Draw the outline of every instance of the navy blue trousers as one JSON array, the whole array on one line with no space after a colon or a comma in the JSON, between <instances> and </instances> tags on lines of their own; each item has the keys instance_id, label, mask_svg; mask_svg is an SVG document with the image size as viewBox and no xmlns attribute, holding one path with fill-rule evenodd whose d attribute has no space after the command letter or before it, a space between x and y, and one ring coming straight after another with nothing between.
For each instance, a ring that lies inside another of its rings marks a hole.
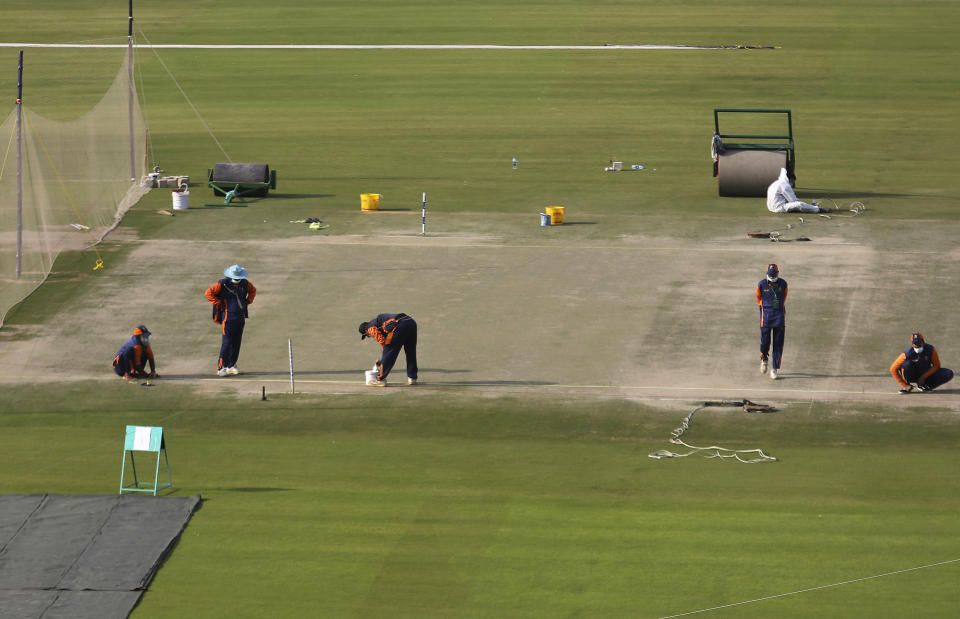
<instances>
[{"instance_id":1,"label":"navy blue trousers","mask_svg":"<svg viewBox=\"0 0 960 619\"><path fill-rule=\"evenodd\" d=\"M785 336L785 325L777 327L761 327L761 353L764 359L768 358L772 339L772 353L771 366L774 370L780 368Z\"/></svg>"},{"instance_id":2,"label":"navy blue trousers","mask_svg":"<svg viewBox=\"0 0 960 619\"><path fill-rule=\"evenodd\" d=\"M417 324L411 317L400 321L394 331L390 343L384 346L381 355L379 380L384 380L390 372L396 361L402 348L405 354L406 362L406 371L408 378L417 379L418 375L418 368L416 355L417 335Z\"/></svg>"},{"instance_id":3,"label":"navy blue trousers","mask_svg":"<svg viewBox=\"0 0 960 619\"><path fill-rule=\"evenodd\" d=\"M941 367L926 379L924 385L932 390L948 382L953 378L954 374L952 370ZM913 367L910 361L905 361L900 365L902 375L907 382L911 383L915 383L923 371L918 368Z\"/></svg>"},{"instance_id":4,"label":"navy blue trousers","mask_svg":"<svg viewBox=\"0 0 960 619\"><path fill-rule=\"evenodd\" d=\"M245 320L230 320L223 323L222 338L218 369L234 367L236 364L239 356L244 328L245 324Z\"/></svg>"}]
</instances>

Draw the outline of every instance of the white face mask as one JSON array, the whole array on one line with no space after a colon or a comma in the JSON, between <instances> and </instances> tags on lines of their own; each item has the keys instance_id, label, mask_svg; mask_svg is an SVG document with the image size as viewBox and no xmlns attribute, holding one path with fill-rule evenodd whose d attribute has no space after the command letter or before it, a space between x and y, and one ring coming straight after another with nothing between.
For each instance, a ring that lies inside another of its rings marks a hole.
<instances>
[{"instance_id":1,"label":"white face mask","mask_svg":"<svg viewBox=\"0 0 960 619\"><path fill-rule=\"evenodd\" d=\"M767 280L772 283L776 282L778 279L778 277L776 276L767 275Z\"/></svg>"},{"instance_id":2,"label":"white face mask","mask_svg":"<svg viewBox=\"0 0 960 619\"><path fill-rule=\"evenodd\" d=\"M238 279L235 279L231 278L231 282L234 284L236 284L241 283L239 282L243 280Z\"/></svg>"},{"instance_id":3,"label":"white face mask","mask_svg":"<svg viewBox=\"0 0 960 619\"><path fill-rule=\"evenodd\" d=\"M141 335L140 338L141 342L143 346L149 346L150 344L149 336L145 335Z\"/></svg>"},{"instance_id":4,"label":"white face mask","mask_svg":"<svg viewBox=\"0 0 960 619\"><path fill-rule=\"evenodd\" d=\"M913 347L913 351L917 354L919 354L923 351L923 347Z\"/></svg>"}]
</instances>

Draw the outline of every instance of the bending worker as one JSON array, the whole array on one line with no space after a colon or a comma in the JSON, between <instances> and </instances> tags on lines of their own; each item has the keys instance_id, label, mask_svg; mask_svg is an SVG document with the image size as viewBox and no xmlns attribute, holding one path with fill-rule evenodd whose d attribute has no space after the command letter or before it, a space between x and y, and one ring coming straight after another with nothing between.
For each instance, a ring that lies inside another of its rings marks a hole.
<instances>
[{"instance_id":1,"label":"bending worker","mask_svg":"<svg viewBox=\"0 0 960 619\"><path fill-rule=\"evenodd\" d=\"M785 306L788 290L787 282L779 276L779 267L775 264L769 264L766 273L766 278L758 283L756 289L756 299L760 312L761 342L761 360L760 369L761 373L767 373L769 363L769 375L771 379L777 379L782 357L785 335ZM772 341L772 360L768 357Z\"/></svg>"},{"instance_id":2,"label":"bending worker","mask_svg":"<svg viewBox=\"0 0 960 619\"><path fill-rule=\"evenodd\" d=\"M369 384L376 386L387 386L386 378L394 365L401 349L405 351L406 363L406 371L409 385L417 385L418 369L416 355L417 333L417 324L413 318L403 313L395 314L384 314L379 315L371 321L360 323L359 330L362 340L368 337L375 339L382 347L382 355L377 364L379 371L376 381Z\"/></svg>"},{"instance_id":3,"label":"bending worker","mask_svg":"<svg viewBox=\"0 0 960 619\"><path fill-rule=\"evenodd\" d=\"M233 265L224 270L225 277L209 287L204 294L213 307L213 321L222 325L222 341L218 365L217 376L235 375L242 373L236 366L240 351L245 322L248 315L247 306L253 302L257 292L256 288L247 279L247 270L239 265Z\"/></svg>"},{"instance_id":4,"label":"bending worker","mask_svg":"<svg viewBox=\"0 0 960 619\"><path fill-rule=\"evenodd\" d=\"M144 325L140 325L133 330L133 336L123 344L117 353L113 361L113 368L116 374L126 380L131 380L137 378L156 378L154 355L149 340L150 333ZM150 367L150 373L145 372L145 368L148 363Z\"/></svg>"},{"instance_id":5,"label":"bending worker","mask_svg":"<svg viewBox=\"0 0 960 619\"><path fill-rule=\"evenodd\" d=\"M890 367L890 372L901 387L899 391L902 395L913 391L914 385L923 391L930 391L944 384L952 379L955 373L951 370L941 367L938 354L933 345L925 342L921 333L912 333L910 341L912 345L900 354Z\"/></svg>"},{"instance_id":6,"label":"bending worker","mask_svg":"<svg viewBox=\"0 0 960 619\"><path fill-rule=\"evenodd\" d=\"M831 209L813 204L809 204L799 200L790 184L786 169L781 168L779 178L769 185L767 192L767 207L769 211L776 213L795 212L818 213L829 213Z\"/></svg>"}]
</instances>

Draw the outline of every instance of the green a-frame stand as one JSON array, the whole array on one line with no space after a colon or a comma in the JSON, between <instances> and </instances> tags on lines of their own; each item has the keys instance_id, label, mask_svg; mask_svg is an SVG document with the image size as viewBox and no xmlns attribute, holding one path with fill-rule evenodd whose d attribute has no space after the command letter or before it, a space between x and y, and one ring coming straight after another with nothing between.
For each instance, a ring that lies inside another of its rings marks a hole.
<instances>
[{"instance_id":1,"label":"green a-frame stand","mask_svg":"<svg viewBox=\"0 0 960 619\"><path fill-rule=\"evenodd\" d=\"M132 426L127 425L126 430L123 459L121 474L120 494L127 492L151 492L155 497L158 490L172 487L172 480L162 427ZM137 475L134 457L134 452L145 452L156 453L154 483L140 482ZM161 453L163 455L167 473L167 481L159 484L160 460ZM132 471L133 482L129 485L125 481L125 470L128 453Z\"/></svg>"}]
</instances>

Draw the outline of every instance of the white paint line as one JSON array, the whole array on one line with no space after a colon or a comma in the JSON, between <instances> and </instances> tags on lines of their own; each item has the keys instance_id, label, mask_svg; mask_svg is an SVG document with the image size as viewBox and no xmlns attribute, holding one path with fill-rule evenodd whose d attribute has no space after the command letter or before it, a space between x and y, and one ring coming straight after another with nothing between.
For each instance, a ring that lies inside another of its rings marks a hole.
<instances>
[{"instance_id":1,"label":"white paint line","mask_svg":"<svg viewBox=\"0 0 960 619\"><path fill-rule=\"evenodd\" d=\"M393 44L353 45L349 44L337 45L311 45L291 44L287 45L255 44L134 44L134 48L151 49L204 49L291 50L521 50L544 51L558 50L613 51L666 50L722 50L745 49L745 46L698 46L676 45L495 45L483 44L415 45ZM38 43L0 43L0 47L29 48L127 48L128 44ZM760 47L750 47L755 50ZM761 49L773 49L765 47Z\"/></svg>"},{"instance_id":2,"label":"white paint line","mask_svg":"<svg viewBox=\"0 0 960 619\"><path fill-rule=\"evenodd\" d=\"M669 619L738 606L773 599L819 590L895 575L906 573L913 571L960 562L960 558L884 573L846 581L804 589L787 593L772 595L747 601L739 602L662 617L661 619Z\"/></svg>"}]
</instances>

